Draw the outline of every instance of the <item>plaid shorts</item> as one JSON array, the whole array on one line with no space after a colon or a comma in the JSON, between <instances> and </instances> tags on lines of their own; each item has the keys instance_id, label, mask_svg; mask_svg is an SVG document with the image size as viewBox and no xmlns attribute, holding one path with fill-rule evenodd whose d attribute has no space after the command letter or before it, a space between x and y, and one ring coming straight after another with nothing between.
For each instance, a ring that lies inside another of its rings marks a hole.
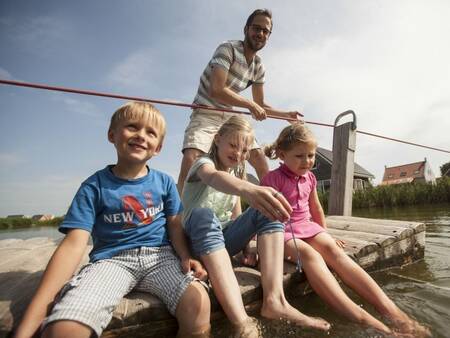
<instances>
[{"instance_id":1,"label":"plaid shorts","mask_svg":"<svg viewBox=\"0 0 450 338\"><path fill-rule=\"evenodd\" d=\"M195 279L191 273L184 274L181 269L181 265L171 246L161 247L144 247L126 250L111 258L97 261L86 265L62 288L56 299L51 313L44 321L42 328L52 322L60 320L68 320L80 322L90 327L99 337L110 321L114 310L124 296L134 289L139 291L148 292L160 298L166 305L171 314L174 315L178 304L184 292L191 282Z\"/></svg>"},{"instance_id":2,"label":"plaid shorts","mask_svg":"<svg viewBox=\"0 0 450 338\"><path fill-rule=\"evenodd\" d=\"M182 149L192 148L200 150L205 153L209 152L213 139L215 135L223 124L232 116L238 114L234 113L224 112L202 109L194 109L190 117L190 121L185 131ZM261 148L260 147L255 139L250 150Z\"/></svg>"}]
</instances>

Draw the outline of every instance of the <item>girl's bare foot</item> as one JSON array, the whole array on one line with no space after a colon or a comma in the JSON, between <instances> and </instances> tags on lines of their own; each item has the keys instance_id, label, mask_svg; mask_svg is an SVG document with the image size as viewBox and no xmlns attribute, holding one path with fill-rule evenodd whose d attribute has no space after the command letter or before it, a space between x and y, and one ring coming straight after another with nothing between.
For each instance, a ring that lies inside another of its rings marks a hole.
<instances>
[{"instance_id":1,"label":"girl's bare foot","mask_svg":"<svg viewBox=\"0 0 450 338\"><path fill-rule=\"evenodd\" d=\"M418 322L409 318L405 320L398 321L393 321L394 329L393 331L399 335L399 337L403 337L404 334L406 338L410 335L415 338L427 338L432 337L431 332L427 326L422 325Z\"/></svg>"},{"instance_id":2,"label":"girl's bare foot","mask_svg":"<svg viewBox=\"0 0 450 338\"><path fill-rule=\"evenodd\" d=\"M275 304L273 303L269 305L264 303L261 310L261 316L270 319L276 319L278 320L283 319L288 321L296 325L304 327L308 327L325 331L329 331L331 326L328 322L321 318L315 317L310 317L305 315L290 305L286 302Z\"/></svg>"},{"instance_id":3,"label":"girl's bare foot","mask_svg":"<svg viewBox=\"0 0 450 338\"><path fill-rule=\"evenodd\" d=\"M259 338L261 334L260 326L259 326L258 322L255 318L251 317L248 317L248 319L242 323L238 325L237 324L234 328L233 338Z\"/></svg>"}]
</instances>

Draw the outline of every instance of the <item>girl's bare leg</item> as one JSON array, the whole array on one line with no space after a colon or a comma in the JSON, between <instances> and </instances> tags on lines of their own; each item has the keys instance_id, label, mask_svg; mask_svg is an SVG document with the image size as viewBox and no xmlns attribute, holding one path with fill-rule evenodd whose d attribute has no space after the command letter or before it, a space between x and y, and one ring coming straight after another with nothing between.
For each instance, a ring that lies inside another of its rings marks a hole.
<instances>
[{"instance_id":1,"label":"girl's bare leg","mask_svg":"<svg viewBox=\"0 0 450 338\"><path fill-rule=\"evenodd\" d=\"M391 333L390 329L352 301L344 292L335 278L328 268L322 256L313 248L310 245L299 239L295 239L300 255L302 261L303 269L306 274L308 281L311 286L320 297L331 306L348 318L359 323L373 327L378 330L385 333ZM285 243L285 258L293 262L297 259L296 247L293 239Z\"/></svg>"},{"instance_id":2,"label":"girl's bare leg","mask_svg":"<svg viewBox=\"0 0 450 338\"><path fill-rule=\"evenodd\" d=\"M336 244L334 239L327 233L323 232L312 238L305 241L321 254L325 261L339 276L343 282L376 308L378 312L393 322L395 326L403 332L415 332L420 337L425 337L430 336L429 330L410 318L401 310L394 303L383 291L367 272L363 269L355 262L340 248Z\"/></svg>"},{"instance_id":3,"label":"girl's bare leg","mask_svg":"<svg viewBox=\"0 0 450 338\"><path fill-rule=\"evenodd\" d=\"M330 324L323 319L310 317L303 314L288 303L284 295L282 279L283 275L283 266L284 236L282 232L274 232L263 234L258 236L258 252L260 259L261 278L263 291L263 303L261 311L261 316L271 319L278 319L282 318L295 323L300 326L311 327L326 331L330 329Z\"/></svg>"}]
</instances>

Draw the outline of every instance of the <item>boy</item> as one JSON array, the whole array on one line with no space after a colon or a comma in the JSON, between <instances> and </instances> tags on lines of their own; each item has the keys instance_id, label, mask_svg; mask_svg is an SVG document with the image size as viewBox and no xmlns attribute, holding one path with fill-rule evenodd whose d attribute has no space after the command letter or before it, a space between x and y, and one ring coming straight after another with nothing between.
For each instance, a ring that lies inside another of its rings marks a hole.
<instances>
[{"instance_id":1,"label":"boy","mask_svg":"<svg viewBox=\"0 0 450 338\"><path fill-rule=\"evenodd\" d=\"M160 298L179 322L179 336L188 336L207 334L209 330L210 306L208 294L198 280L206 277L206 272L198 261L192 259L188 251L180 221L182 207L174 181L167 175L146 166L147 161L160 152L165 133L165 121L161 113L150 104L141 102L130 102L121 107L113 114L108 132L108 140L115 145L118 159L116 165L110 165L91 176L80 187L59 230L66 235L49 262L40 284L16 332L16 337L31 337L43 322L43 337L88 337L93 333L100 336L112 317L112 312L121 299L134 288L140 291L151 292ZM91 233L94 247L90 253L90 262L66 284L77 268L83 255ZM55 299L55 304L49 316L45 318L47 310Z\"/></svg>"}]
</instances>

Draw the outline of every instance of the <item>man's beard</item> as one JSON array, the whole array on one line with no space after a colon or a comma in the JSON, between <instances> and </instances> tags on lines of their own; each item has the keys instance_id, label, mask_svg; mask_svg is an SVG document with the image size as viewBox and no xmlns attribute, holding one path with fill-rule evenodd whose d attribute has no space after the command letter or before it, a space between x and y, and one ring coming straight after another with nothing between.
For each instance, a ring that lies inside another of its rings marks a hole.
<instances>
[{"instance_id":1,"label":"man's beard","mask_svg":"<svg viewBox=\"0 0 450 338\"><path fill-rule=\"evenodd\" d=\"M257 47L254 42L249 36L248 34L247 34L244 41L247 45L252 51L256 52L262 49L265 45L265 43L261 42L263 44L259 47Z\"/></svg>"}]
</instances>

